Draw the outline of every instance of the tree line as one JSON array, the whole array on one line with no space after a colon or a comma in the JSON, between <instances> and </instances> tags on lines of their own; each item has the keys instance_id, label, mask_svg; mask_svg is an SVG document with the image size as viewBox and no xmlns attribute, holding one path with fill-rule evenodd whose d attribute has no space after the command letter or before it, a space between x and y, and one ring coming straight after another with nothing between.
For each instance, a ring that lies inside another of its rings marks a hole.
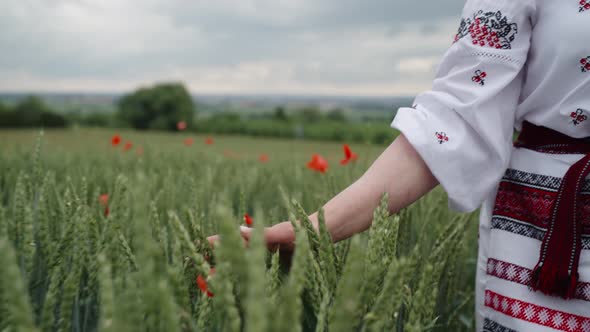
<instances>
[{"instance_id":1,"label":"tree line","mask_svg":"<svg viewBox=\"0 0 590 332\"><path fill-rule=\"evenodd\" d=\"M194 121L198 109L187 89L181 83L163 83L147 87L140 88L133 92L123 96L116 102L116 112L67 113L55 111L40 98L33 96L22 99L13 107L0 105L0 127L22 128L29 127L65 127L71 124L78 124L82 126L132 128L140 130L159 130L174 131L179 130L178 124L183 123L183 129L198 133L270 137L293 138L385 144L391 141L396 134L389 126L390 119L359 121L350 121L343 110L337 108L324 112L313 106L306 106L295 111L288 110L280 106L275 108L272 112L243 114L234 112L220 112Z\"/></svg>"},{"instance_id":2,"label":"tree line","mask_svg":"<svg viewBox=\"0 0 590 332\"><path fill-rule=\"evenodd\" d=\"M188 127L192 124L196 108L190 95L182 84L172 83L165 83L149 87L141 88L132 93L123 96L118 102L117 112L113 118L113 114L91 114L86 117L75 115L70 117L53 109L37 96L29 96L24 98L12 107L0 103L0 127L18 128L29 127L67 127L71 122L88 121L92 125L106 125L110 122L114 122L119 126L143 129L176 130L177 122L184 121Z\"/></svg>"}]
</instances>

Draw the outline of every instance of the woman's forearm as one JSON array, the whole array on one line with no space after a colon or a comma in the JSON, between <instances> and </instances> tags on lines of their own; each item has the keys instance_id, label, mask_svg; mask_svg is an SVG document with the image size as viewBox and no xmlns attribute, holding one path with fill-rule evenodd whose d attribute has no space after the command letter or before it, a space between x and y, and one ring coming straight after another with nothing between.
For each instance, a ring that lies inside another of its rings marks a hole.
<instances>
[{"instance_id":1,"label":"woman's forearm","mask_svg":"<svg viewBox=\"0 0 590 332\"><path fill-rule=\"evenodd\" d=\"M335 242L348 238L355 234L366 230L372 224L373 211L378 205L384 193L388 193L389 201L388 206L391 213L396 212L412 203L433 189L438 183L422 159L403 135L400 135L375 161L362 177L329 201L324 207L325 218L327 227ZM317 212L309 217L317 228Z\"/></svg>"}]
</instances>

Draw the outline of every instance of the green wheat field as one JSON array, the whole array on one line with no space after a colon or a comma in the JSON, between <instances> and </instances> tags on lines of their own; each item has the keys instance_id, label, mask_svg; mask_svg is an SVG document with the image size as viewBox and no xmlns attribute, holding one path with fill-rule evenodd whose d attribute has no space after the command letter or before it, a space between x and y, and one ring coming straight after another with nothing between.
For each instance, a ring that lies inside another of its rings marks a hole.
<instances>
[{"instance_id":1,"label":"green wheat field","mask_svg":"<svg viewBox=\"0 0 590 332\"><path fill-rule=\"evenodd\" d=\"M397 215L389 216L383 204L374 213L373 228L349 240L333 244L320 221L320 233L315 232L305 217L359 177L382 150L383 146L350 145L360 159L344 167L338 163L343 156L341 144L304 141L262 139L128 131L74 129L57 131L0 131L0 331L358 331L473 331L477 215L457 215L448 210L445 194L439 189ZM262 227L287 220L298 221L296 248L290 264L265 248L262 239ZM238 231L246 213L253 218L254 236L248 248L244 247ZM327 158L330 167L324 175L305 166L315 152ZM221 234L220 244L212 251L204 238L215 233ZM117 133L123 138L119 146L112 146L110 138Z\"/></svg>"}]
</instances>

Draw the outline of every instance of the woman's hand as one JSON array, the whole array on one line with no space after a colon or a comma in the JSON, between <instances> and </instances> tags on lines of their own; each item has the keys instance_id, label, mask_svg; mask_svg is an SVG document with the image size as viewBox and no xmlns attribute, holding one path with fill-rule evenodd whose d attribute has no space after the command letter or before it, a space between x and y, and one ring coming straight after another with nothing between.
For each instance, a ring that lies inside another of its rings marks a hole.
<instances>
[{"instance_id":1,"label":"woman's hand","mask_svg":"<svg viewBox=\"0 0 590 332\"><path fill-rule=\"evenodd\" d=\"M265 239L268 249L274 251L278 250L283 253L288 253L292 252L294 248L295 236L294 230L291 222L282 222L271 227L266 227L264 233ZM240 232L242 237L245 241L246 246L248 244L253 228L249 228L241 225ZM215 243L219 240L219 235L214 235L207 238L211 246L214 247Z\"/></svg>"}]
</instances>

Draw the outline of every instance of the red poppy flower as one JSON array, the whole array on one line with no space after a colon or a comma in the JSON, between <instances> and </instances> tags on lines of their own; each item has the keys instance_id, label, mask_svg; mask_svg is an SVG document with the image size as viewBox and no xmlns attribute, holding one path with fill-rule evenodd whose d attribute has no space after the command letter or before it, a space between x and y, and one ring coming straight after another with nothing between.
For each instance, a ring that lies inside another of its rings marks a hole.
<instances>
[{"instance_id":1,"label":"red poppy flower","mask_svg":"<svg viewBox=\"0 0 590 332\"><path fill-rule=\"evenodd\" d=\"M105 217L109 215L109 210L108 203L109 195L107 194L103 194L99 196L99 202L105 209L104 213Z\"/></svg>"},{"instance_id":2,"label":"red poppy flower","mask_svg":"<svg viewBox=\"0 0 590 332\"><path fill-rule=\"evenodd\" d=\"M103 194L99 196L99 201L101 205L105 206L109 205L108 204L109 195L107 194Z\"/></svg>"},{"instance_id":3,"label":"red poppy flower","mask_svg":"<svg viewBox=\"0 0 590 332\"><path fill-rule=\"evenodd\" d=\"M328 167L328 163L323 157L318 154L313 154L312 159L312 160L308 162L307 166L309 169L323 173L327 171Z\"/></svg>"},{"instance_id":4,"label":"red poppy flower","mask_svg":"<svg viewBox=\"0 0 590 332\"><path fill-rule=\"evenodd\" d=\"M191 138L187 138L184 140L184 144L187 146L192 146L193 142L193 139Z\"/></svg>"},{"instance_id":5,"label":"red poppy flower","mask_svg":"<svg viewBox=\"0 0 590 332\"><path fill-rule=\"evenodd\" d=\"M243 218L245 223L246 223L247 226L252 226L253 222L253 218L246 213L245 215L244 213L244 218Z\"/></svg>"},{"instance_id":6,"label":"red poppy flower","mask_svg":"<svg viewBox=\"0 0 590 332\"><path fill-rule=\"evenodd\" d=\"M344 144L343 146L345 157L345 158L340 161L341 165L345 165L352 161L356 161L358 159L358 155L355 153L353 153L348 144Z\"/></svg>"},{"instance_id":7,"label":"red poppy flower","mask_svg":"<svg viewBox=\"0 0 590 332\"><path fill-rule=\"evenodd\" d=\"M269 156L266 154L262 154L259 156L259 160L261 163L265 163L269 161Z\"/></svg>"},{"instance_id":8,"label":"red poppy flower","mask_svg":"<svg viewBox=\"0 0 590 332\"><path fill-rule=\"evenodd\" d=\"M204 278L200 275L197 276L196 283L198 287L202 292L207 294L208 297L213 297L214 295L213 293L209 291L208 286L208 282L206 281L215 274L215 268L211 268L208 276L207 279Z\"/></svg>"},{"instance_id":9,"label":"red poppy flower","mask_svg":"<svg viewBox=\"0 0 590 332\"><path fill-rule=\"evenodd\" d=\"M213 138L209 137L207 137L205 141L205 144L210 145L212 145L214 143Z\"/></svg>"},{"instance_id":10,"label":"red poppy flower","mask_svg":"<svg viewBox=\"0 0 590 332\"><path fill-rule=\"evenodd\" d=\"M123 148L125 150L123 151L128 151L132 149L133 145L131 142L126 142Z\"/></svg>"},{"instance_id":11,"label":"red poppy flower","mask_svg":"<svg viewBox=\"0 0 590 332\"><path fill-rule=\"evenodd\" d=\"M120 135L116 134L118 135L113 135L111 141L112 146L117 146L121 143L121 139Z\"/></svg>"},{"instance_id":12,"label":"red poppy flower","mask_svg":"<svg viewBox=\"0 0 590 332\"><path fill-rule=\"evenodd\" d=\"M142 156L144 151L144 150L142 146L138 146L140 147L137 147L136 152L137 156Z\"/></svg>"},{"instance_id":13,"label":"red poppy flower","mask_svg":"<svg viewBox=\"0 0 590 332\"><path fill-rule=\"evenodd\" d=\"M186 129L187 127L187 125L185 121L179 121L177 124L177 129L180 131L182 131Z\"/></svg>"},{"instance_id":14,"label":"red poppy flower","mask_svg":"<svg viewBox=\"0 0 590 332\"><path fill-rule=\"evenodd\" d=\"M208 289L207 281L200 275L198 275L196 282L198 287L202 292L206 292Z\"/></svg>"}]
</instances>

